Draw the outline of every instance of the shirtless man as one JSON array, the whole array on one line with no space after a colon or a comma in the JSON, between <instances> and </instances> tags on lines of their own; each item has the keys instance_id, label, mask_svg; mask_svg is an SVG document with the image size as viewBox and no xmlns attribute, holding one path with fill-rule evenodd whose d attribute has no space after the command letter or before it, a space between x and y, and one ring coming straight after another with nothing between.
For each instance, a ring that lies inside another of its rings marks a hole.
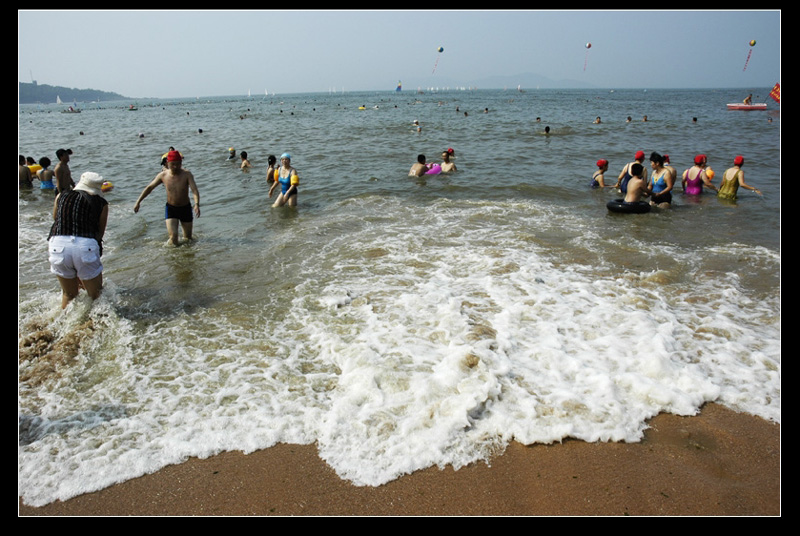
<instances>
[{"instance_id":1,"label":"shirtless man","mask_svg":"<svg viewBox=\"0 0 800 536\"><path fill-rule=\"evenodd\" d=\"M32 176L30 170L26 164L26 160L23 155L19 155L19 187L28 187L32 186Z\"/></svg>"},{"instance_id":2,"label":"shirtless man","mask_svg":"<svg viewBox=\"0 0 800 536\"><path fill-rule=\"evenodd\" d=\"M628 182L627 191L624 200L625 203L636 203L640 201L643 196L649 195L646 182L642 177L645 168L639 163L634 163L630 165L630 174L631 176Z\"/></svg>"},{"instance_id":3,"label":"shirtless man","mask_svg":"<svg viewBox=\"0 0 800 536\"><path fill-rule=\"evenodd\" d=\"M180 222L186 240L192 240L193 215L188 193L191 188L194 198L194 215L200 217L200 211L199 205L200 199L199 192L192 173L187 170L182 169L182 157L179 152L173 150L167 154L167 169L159 173L154 179L143 191L138 198L134 207L134 213L138 212L141 203L160 183L165 185L167 197L165 217L170 243L178 246L178 227Z\"/></svg>"},{"instance_id":4,"label":"shirtless man","mask_svg":"<svg viewBox=\"0 0 800 536\"><path fill-rule=\"evenodd\" d=\"M56 182L56 195L69 190L75 186L74 180L72 179L71 172L68 165L70 158L70 151L63 149L59 149L55 152L59 162L54 169L54 171Z\"/></svg>"},{"instance_id":5,"label":"shirtless man","mask_svg":"<svg viewBox=\"0 0 800 536\"><path fill-rule=\"evenodd\" d=\"M426 164L426 157L420 153L417 158L417 162L411 168L409 172L409 176L420 177L426 173L429 169Z\"/></svg>"}]
</instances>

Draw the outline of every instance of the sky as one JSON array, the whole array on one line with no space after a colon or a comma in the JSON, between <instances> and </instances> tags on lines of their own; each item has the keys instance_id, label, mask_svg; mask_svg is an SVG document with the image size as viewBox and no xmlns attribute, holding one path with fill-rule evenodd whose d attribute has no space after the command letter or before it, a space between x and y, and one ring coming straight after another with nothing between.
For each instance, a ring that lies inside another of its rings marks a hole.
<instances>
[{"instance_id":1,"label":"sky","mask_svg":"<svg viewBox=\"0 0 800 536\"><path fill-rule=\"evenodd\" d=\"M489 10L139 10L18 10L18 81L82 89L95 89L138 98L174 98L339 91L392 90L400 80L404 88L489 87L501 77L515 87L527 72L565 83L563 87L637 88L763 88L780 82L781 14L780 10L647 11L615 10L591 11Z\"/></svg>"}]
</instances>

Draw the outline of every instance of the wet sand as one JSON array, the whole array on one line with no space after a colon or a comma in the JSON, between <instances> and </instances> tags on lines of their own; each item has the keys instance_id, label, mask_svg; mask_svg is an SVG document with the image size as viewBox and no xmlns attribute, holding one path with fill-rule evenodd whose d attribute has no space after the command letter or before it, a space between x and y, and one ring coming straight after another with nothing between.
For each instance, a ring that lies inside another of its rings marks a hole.
<instances>
[{"instance_id":1,"label":"wet sand","mask_svg":"<svg viewBox=\"0 0 800 536\"><path fill-rule=\"evenodd\" d=\"M461 515L465 516L582 515L588 516L673 515L780 516L780 425L753 416L736 413L718 405L707 404L698 416L684 417L662 414L651 420L645 438L639 443L588 443L571 439L560 444L525 446L515 443L488 464L482 462L454 471L451 467L422 470L376 488L355 486L339 478L318 456L315 446L282 445L247 455L235 451L204 459L195 459L92 493L37 508L18 503L20 516L187 516L191 515L244 516L252 515L405 516Z\"/></svg>"}]
</instances>

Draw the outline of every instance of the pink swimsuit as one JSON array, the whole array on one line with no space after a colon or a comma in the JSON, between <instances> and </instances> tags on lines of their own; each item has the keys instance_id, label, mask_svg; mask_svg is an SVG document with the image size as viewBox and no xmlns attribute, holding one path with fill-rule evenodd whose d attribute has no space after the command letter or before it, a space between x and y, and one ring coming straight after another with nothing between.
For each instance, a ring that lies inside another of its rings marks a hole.
<instances>
[{"instance_id":1,"label":"pink swimsuit","mask_svg":"<svg viewBox=\"0 0 800 536\"><path fill-rule=\"evenodd\" d=\"M685 176L686 180L685 193L692 195L698 195L702 193L703 189L703 182L700 177L703 172L702 168L701 170L694 179L689 179L688 176L689 170L687 170Z\"/></svg>"}]
</instances>

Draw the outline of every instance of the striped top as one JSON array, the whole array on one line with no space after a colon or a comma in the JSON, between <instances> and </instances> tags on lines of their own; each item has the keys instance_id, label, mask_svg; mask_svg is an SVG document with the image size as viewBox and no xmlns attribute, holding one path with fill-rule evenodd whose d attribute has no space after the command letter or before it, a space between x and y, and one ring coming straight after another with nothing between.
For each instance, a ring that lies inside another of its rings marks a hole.
<instances>
[{"instance_id":1,"label":"striped top","mask_svg":"<svg viewBox=\"0 0 800 536\"><path fill-rule=\"evenodd\" d=\"M107 205L107 201L101 196L88 194L77 190L70 190L59 195L57 203L55 221L51 228L48 239L54 236L75 236L93 238L99 241L100 227L99 229L100 218L103 208Z\"/></svg>"}]
</instances>

